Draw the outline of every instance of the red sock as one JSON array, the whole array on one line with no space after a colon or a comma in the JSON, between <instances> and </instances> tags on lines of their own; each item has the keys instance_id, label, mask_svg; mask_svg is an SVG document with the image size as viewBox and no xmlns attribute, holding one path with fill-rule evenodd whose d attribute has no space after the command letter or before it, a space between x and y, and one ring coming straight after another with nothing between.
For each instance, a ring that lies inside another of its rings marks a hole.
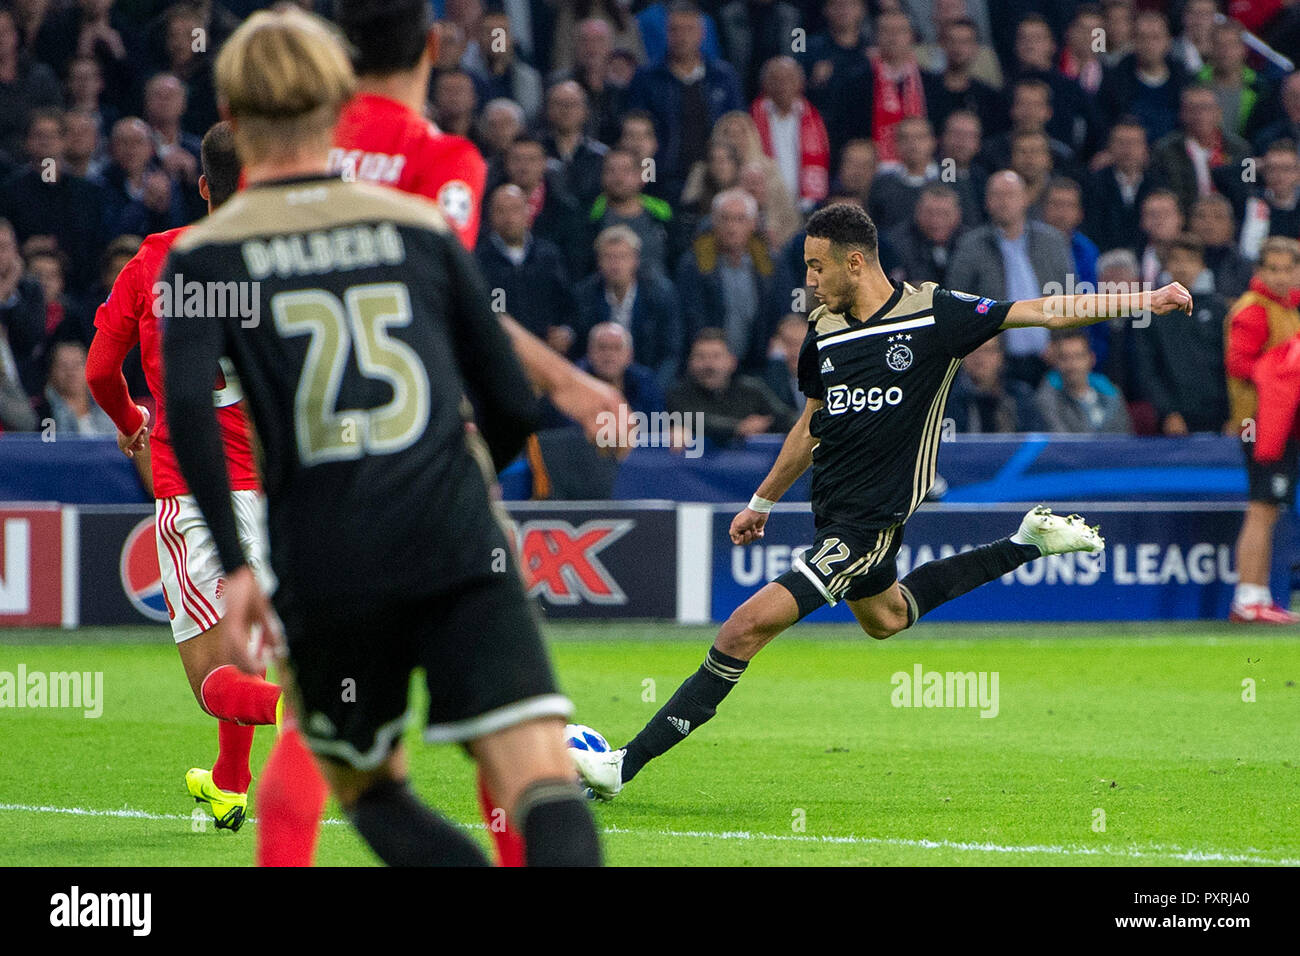
<instances>
[{"instance_id":1,"label":"red sock","mask_svg":"<svg viewBox=\"0 0 1300 956\"><path fill-rule=\"evenodd\" d=\"M260 677L243 673L233 665L227 664L216 668L207 675L201 688L201 697L208 712L220 719L245 724L274 724L276 704L280 695L280 688Z\"/></svg>"},{"instance_id":2,"label":"red sock","mask_svg":"<svg viewBox=\"0 0 1300 956\"><path fill-rule=\"evenodd\" d=\"M239 793L247 793L251 779L249 760L255 727L242 725L226 720L220 720L218 724L219 732L219 755L212 769L213 784L223 790Z\"/></svg>"},{"instance_id":3,"label":"red sock","mask_svg":"<svg viewBox=\"0 0 1300 956\"><path fill-rule=\"evenodd\" d=\"M521 867L525 865L523 840L517 832L511 828L505 818L504 810L497 806L488 791L480 771L478 778L478 793L481 811L496 849L498 865L502 867Z\"/></svg>"},{"instance_id":4,"label":"red sock","mask_svg":"<svg viewBox=\"0 0 1300 956\"><path fill-rule=\"evenodd\" d=\"M328 789L310 753L295 727L285 726L280 732L260 779L257 797L257 866L311 866Z\"/></svg>"}]
</instances>

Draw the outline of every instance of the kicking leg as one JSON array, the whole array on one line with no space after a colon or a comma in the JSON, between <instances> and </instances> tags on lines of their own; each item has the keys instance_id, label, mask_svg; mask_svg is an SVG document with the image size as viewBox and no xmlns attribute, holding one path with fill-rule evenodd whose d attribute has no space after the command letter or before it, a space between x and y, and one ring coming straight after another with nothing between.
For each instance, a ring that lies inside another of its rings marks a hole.
<instances>
[{"instance_id":1,"label":"kicking leg","mask_svg":"<svg viewBox=\"0 0 1300 956\"><path fill-rule=\"evenodd\" d=\"M714 716L717 707L737 683L751 659L769 642L803 616L794 596L784 585L772 581L738 608L723 625L700 668L681 685L669 700L623 750L620 784L632 779L648 761L662 755Z\"/></svg>"},{"instance_id":2,"label":"kicking leg","mask_svg":"<svg viewBox=\"0 0 1300 956\"><path fill-rule=\"evenodd\" d=\"M884 639L913 624L926 613L1041 556L1075 551L1098 552L1104 548L1104 540L1078 516L1060 517L1041 507L1028 512L1015 535L959 554L926 563L883 592L849 602L863 630L875 639Z\"/></svg>"}]
</instances>

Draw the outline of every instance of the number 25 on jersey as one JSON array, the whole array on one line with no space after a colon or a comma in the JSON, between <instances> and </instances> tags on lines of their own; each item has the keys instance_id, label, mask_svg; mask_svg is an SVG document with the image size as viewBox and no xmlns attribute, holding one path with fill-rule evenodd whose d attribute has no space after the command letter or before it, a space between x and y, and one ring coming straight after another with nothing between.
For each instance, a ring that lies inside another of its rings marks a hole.
<instances>
[{"instance_id":1,"label":"number 25 on jersey","mask_svg":"<svg viewBox=\"0 0 1300 956\"><path fill-rule=\"evenodd\" d=\"M394 454L410 446L423 434L430 416L430 388L425 366L413 348L388 334L390 329L408 326L413 318L408 290L402 283L378 283L349 287L341 300L323 288L278 292L270 301L275 326L282 336L311 335L295 394L295 429L300 460L305 465L358 459L366 455ZM390 401L375 408L337 409L349 352L354 350L361 375L388 383L394 392Z\"/></svg>"}]
</instances>

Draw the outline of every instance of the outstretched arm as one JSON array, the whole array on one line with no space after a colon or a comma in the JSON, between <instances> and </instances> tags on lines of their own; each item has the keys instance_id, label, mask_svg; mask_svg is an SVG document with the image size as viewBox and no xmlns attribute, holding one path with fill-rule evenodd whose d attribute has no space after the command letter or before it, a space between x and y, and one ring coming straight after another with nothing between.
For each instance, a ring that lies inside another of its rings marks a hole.
<instances>
[{"instance_id":1,"label":"outstretched arm","mask_svg":"<svg viewBox=\"0 0 1300 956\"><path fill-rule=\"evenodd\" d=\"M779 500L812 463L813 450L819 441L810 435L811 417L824 403L820 400L810 398L806 402L803 412L787 435L777 459L754 496L772 502ZM730 528L730 538L735 545L746 545L762 537L769 512L747 507L734 518Z\"/></svg>"},{"instance_id":2,"label":"outstretched arm","mask_svg":"<svg viewBox=\"0 0 1300 956\"><path fill-rule=\"evenodd\" d=\"M1193 297L1184 286L1176 281L1152 292L1101 292L1092 294L1056 295L1014 302L1001 328L1030 327L1044 327L1050 329L1065 329L1085 326L1116 317L1147 315L1161 315L1178 310L1191 314Z\"/></svg>"},{"instance_id":3,"label":"outstretched arm","mask_svg":"<svg viewBox=\"0 0 1300 956\"><path fill-rule=\"evenodd\" d=\"M626 402L618 390L578 368L525 329L513 318L503 315L501 322L528 377L537 391L548 397L560 411L580 424L589 440L595 441L605 421L617 421L620 415L626 415Z\"/></svg>"}]
</instances>

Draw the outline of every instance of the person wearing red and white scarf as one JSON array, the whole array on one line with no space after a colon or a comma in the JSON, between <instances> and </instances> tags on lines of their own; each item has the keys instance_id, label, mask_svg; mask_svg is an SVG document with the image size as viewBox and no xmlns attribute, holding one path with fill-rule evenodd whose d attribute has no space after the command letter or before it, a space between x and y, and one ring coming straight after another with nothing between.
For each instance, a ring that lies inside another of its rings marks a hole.
<instances>
[{"instance_id":1,"label":"person wearing red and white scarf","mask_svg":"<svg viewBox=\"0 0 1300 956\"><path fill-rule=\"evenodd\" d=\"M1186 132L1184 147L1195 174L1197 196L1206 196L1216 191L1211 170L1224 164L1228 158L1224 148L1224 136L1220 123L1221 111L1212 91L1198 88L1186 91L1182 99L1182 118Z\"/></svg>"},{"instance_id":2,"label":"person wearing red and white scarf","mask_svg":"<svg viewBox=\"0 0 1300 956\"><path fill-rule=\"evenodd\" d=\"M872 74L872 138L876 141L880 162L892 162L898 159L895 137L896 126L904 117L925 117L926 111L921 73L914 54L912 26L904 13L882 13L877 21L877 50L869 57Z\"/></svg>"},{"instance_id":3,"label":"person wearing red and white scarf","mask_svg":"<svg viewBox=\"0 0 1300 956\"><path fill-rule=\"evenodd\" d=\"M819 113L803 95L805 79L803 69L793 57L784 56L774 58L764 65L761 76L763 93L751 105L750 113L757 127L764 153L773 159L791 196L797 197L801 210L807 212L826 196L829 188L830 147L826 127Z\"/></svg>"}]
</instances>

